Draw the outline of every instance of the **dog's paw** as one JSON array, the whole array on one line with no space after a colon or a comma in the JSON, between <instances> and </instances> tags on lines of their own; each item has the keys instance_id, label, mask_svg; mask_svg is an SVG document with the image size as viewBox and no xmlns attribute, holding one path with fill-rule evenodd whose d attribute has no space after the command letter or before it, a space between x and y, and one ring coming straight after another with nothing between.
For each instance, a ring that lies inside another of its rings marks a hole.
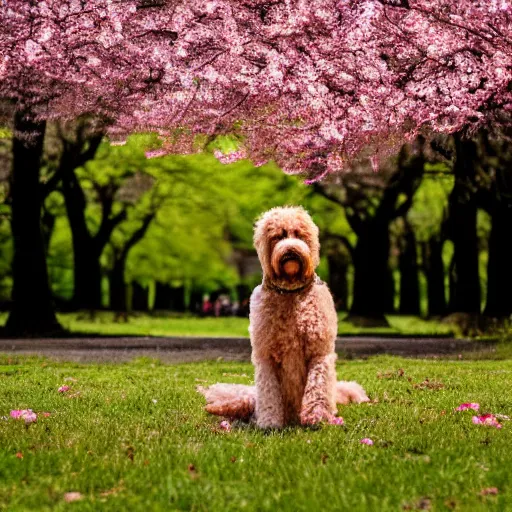
<instances>
[{"instance_id":1,"label":"dog's paw","mask_svg":"<svg viewBox=\"0 0 512 512\"><path fill-rule=\"evenodd\" d=\"M271 430L282 429L284 426L284 422L276 419L274 418L257 418L256 421L256 426L261 429L264 430Z\"/></svg>"},{"instance_id":2,"label":"dog's paw","mask_svg":"<svg viewBox=\"0 0 512 512\"><path fill-rule=\"evenodd\" d=\"M304 410L301 412L300 419L301 424L305 426L316 425L323 422L330 422L333 416L333 414L328 410L322 407L314 407L316 408Z\"/></svg>"}]
</instances>

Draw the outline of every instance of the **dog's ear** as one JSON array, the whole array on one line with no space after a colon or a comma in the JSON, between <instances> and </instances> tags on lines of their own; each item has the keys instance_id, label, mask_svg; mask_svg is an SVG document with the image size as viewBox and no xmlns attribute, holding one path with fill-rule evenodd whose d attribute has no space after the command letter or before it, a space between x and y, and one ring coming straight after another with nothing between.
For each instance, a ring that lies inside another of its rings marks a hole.
<instances>
[{"instance_id":1,"label":"dog's ear","mask_svg":"<svg viewBox=\"0 0 512 512\"><path fill-rule=\"evenodd\" d=\"M307 237L307 243L311 251L313 259L313 264L315 268L319 265L320 259L320 250L319 229L306 209L302 207L296 209L298 214L297 217L298 221L301 225L303 231L308 234Z\"/></svg>"},{"instance_id":2,"label":"dog's ear","mask_svg":"<svg viewBox=\"0 0 512 512\"><path fill-rule=\"evenodd\" d=\"M260 216L256 222L255 221L254 227L253 240L254 246L260 256L260 251L264 248L266 240L266 230L265 226L266 222L265 221L264 216Z\"/></svg>"},{"instance_id":3,"label":"dog's ear","mask_svg":"<svg viewBox=\"0 0 512 512\"><path fill-rule=\"evenodd\" d=\"M255 248L262 267L264 273L267 271L269 263L268 258L268 247L267 224L271 210L261 214L256 220L254 224L253 244Z\"/></svg>"}]
</instances>

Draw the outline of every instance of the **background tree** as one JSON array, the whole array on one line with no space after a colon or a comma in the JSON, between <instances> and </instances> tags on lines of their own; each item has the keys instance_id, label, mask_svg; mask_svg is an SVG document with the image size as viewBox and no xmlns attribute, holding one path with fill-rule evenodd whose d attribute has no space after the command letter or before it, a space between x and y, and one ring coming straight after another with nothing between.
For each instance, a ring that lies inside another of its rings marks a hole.
<instances>
[{"instance_id":1,"label":"background tree","mask_svg":"<svg viewBox=\"0 0 512 512\"><path fill-rule=\"evenodd\" d=\"M40 227L41 203L41 194L39 173L46 126L46 122L35 120L28 111L18 110L14 117L14 131L18 134L14 137L12 145L13 157L10 193L11 197L11 227L14 238L14 255L12 267L13 276L12 309L6 327L7 333L18 334L29 334L41 332L56 332L60 328L54 313L48 282L45 247Z\"/></svg>"},{"instance_id":2,"label":"background tree","mask_svg":"<svg viewBox=\"0 0 512 512\"><path fill-rule=\"evenodd\" d=\"M512 314L512 300L510 292L512 284L512 248L509 241L512 218L512 176L510 171L512 162L512 147L508 136L505 132L501 137L491 136L486 132L482 132L479 139L480 145L480 179L478 190L479 205L489 214L492 226L489 237L488 248L487 283L487 299L484 313L489 317L506 318Z\"/></svg>"},{"instance_id":3,"label":"background tree","mask_svg":"<svg viewBox=\"0 0 512 512\"><path fill-rule=\"evenodd\" d=\"M479 313L481 308L480 299L480 286L478 266L479 259L477 229L477 215L476 182L477 148L474 140L463 140L460 135L454 136L455 154L454 170L455 182L449 201L449 236L454 245L454 273L455 277L453 295L451 307L456 312Z\"/></svg>"},{"instance_id":4,"label":"background tree","mask_svg":"<svg viewBox=\"0 0 512 512\"><path fill-rule=\"evenodd\" d=\"M453 185L453 175L449 161L444 158L441 162L426 163L424 178L414 197L413 204L407 215L407 221L411 225L420 248L421 270L425 278L426 292L426 304L424 310L431 316L441 316L447 314L447 294L448 282L447 278L451 255L445 249L445 243L447 239L446 225L448 198Z\"/></svg>"},{"instance_id":5,"label":"background tree","mask_svg":"<svg viewBox=\"0 0 512 512\"><path fill-rule=\"evenodd\" d=\"M403 223L403 230L400 247L399 261L400 279L399 313L405 315L420 315L420 295L419 270L417 248L417 243L414 231L409 223L406 219Z\"/></svg>"},{"instance_id":6,"label":"background tree","mask_svg":"<svg viewBox=\"0 0 512 512\"><path fill-rule=\"evenodd\" d=\"M420 183L424 168L423 141L419 141L417 155L409 156L405 148L396 163L389 162L389 167L377 174L365 170L341 175L333 186L326 183L316 184L314 189L327 198L343 206L349 223L358 239L352 251L354 272L354 287L351 311L352 316L368 317L383 320L384 313L393 311L394 293L393 279L389 265L390 247L390 236L389 231L390 223L397 218L406 215L412 204L414 194Z\"/></svg>"}]
</instances>

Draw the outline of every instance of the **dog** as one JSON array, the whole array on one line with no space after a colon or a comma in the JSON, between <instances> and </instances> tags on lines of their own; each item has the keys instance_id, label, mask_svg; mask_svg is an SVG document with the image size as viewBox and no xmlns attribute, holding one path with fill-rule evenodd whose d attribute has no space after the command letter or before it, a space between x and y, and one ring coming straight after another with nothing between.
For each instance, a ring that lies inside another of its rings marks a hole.
<instances>
[{"instance_id":1,"label":"dog","mask_svg":"<svg viewBox=\"0 0 512 512\"><path fill-rule=\"evenodd\" d=\"M363 388L355 382L337 382L335 367L335 341L337 334L337 316L332 297L327 285L319 279L315 272L320 260L319 230L303 207L278 207L265 212L255 224L254 243L263 271L263 283L255 288L250 298L250 334L252 350L252 362L255 368L255 386L232 384L216 384L199 390L207 400L206 411L217 415L254 421L258 427L279 429L293 424L312 425L322 422L336 423L337 404L358 403L370 401Z\"/></svg>"}]
</instances>

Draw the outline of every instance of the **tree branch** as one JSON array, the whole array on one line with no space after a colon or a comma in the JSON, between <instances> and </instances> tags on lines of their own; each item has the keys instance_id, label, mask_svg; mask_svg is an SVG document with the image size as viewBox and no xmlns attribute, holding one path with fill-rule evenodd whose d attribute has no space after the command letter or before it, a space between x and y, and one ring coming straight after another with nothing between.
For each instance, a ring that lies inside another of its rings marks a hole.
<instances>
[{"instance_id":1,"label":"tree branch","mask_svg":"<svg viewBox=\"0 0 512 512\"><path fill-rule=\"evenodd\" d=\"M56 190L62 178L62 174L61 170L59 166L50 177L47 181L41 184L41 192L42 200L46 199L52 191Z\"/></svg>"},{"instance_id":2,"label":"tree branch","mask_svg":"<svg viewBox=\"0 0 512 512\"><path fill-rule=\"evenodd\" d=\"M101 253L108 242L115 227L126 218L127 213L125 207L117 214L111 217L114 192L110 186L107 192L104 188L98 190L98 195L102 205L102 220L99 229L93 239L97 253Z\"/></svg>"},{"instance_id":3,"label":"tree branch","mask_svg":"<svg viewBox=\"0 0 512 512\"><path fill-rule=\"evenodd\" d=\"M407 196L407 199L402 203L400 205L394 212L391 217L392 220L401 217L405 216L411 207L413 202L413 196Z\"/></svg>"},{"instance_id":4,"label":"tree branch","mask_svg":"<svg viewBox=\"0 0 512 512\"><path fill-rule=\"evenodd\" d=\"M136 245L145 235L151 223L155 216L156 212L151 212L144 217L141 225L129 238L120 254L119 259L127 257L128 253L134 245Z\"/></svg>"},{"instance_id":5,"label":"tree branch","mask_svg":"<svg viewBox=\"0 0 512 512\"><path fill-rule=\"evenodd\" d=\"M327 233L323 238L336 240L342 243L346 248L350 254L352 259L353 259L354 255L354 248L349 240L346 236L337 234L329 233Z\"/></svg>"},{"instance_id":6,"label":"tree branch","mask_svg":"<svg viewBox=\"0 0 512 512\"><path fill-rule=\"evenodd\" d=\"M325 189L326 188L317 182L313 184L314 193L315 192L334 203L343 206L343 202L333 194L330 193Z\"/></svg>"},{"instance_id":7,"label":"tree branch","mask_svg":"<svg viewBox=\"0 0 512 512\"><path fill-rule=\"evenodd\" d=\"M360 216L354 208L345 208L345 212L347 220L351 228L357 236L359 235L364 227L364 222ZM352 210L352 213L349 211Z\"/></svg>"},{"instance_id":8,"label":"tree branch","mask_svg":"<svg viewBox=\"0 0 512 512\"><path fill-rule=\"evenodd\" d=\"M76 160L76 167L81 167L85 165L85 163L94 158L99 147L103 139L103 132L88 139L89 144L86 150L81 151L79 155ZM86 141L82 141L81 146L83 150ZM77 146L76 150L80 149Z\"/></svg>"}]
</instances>

